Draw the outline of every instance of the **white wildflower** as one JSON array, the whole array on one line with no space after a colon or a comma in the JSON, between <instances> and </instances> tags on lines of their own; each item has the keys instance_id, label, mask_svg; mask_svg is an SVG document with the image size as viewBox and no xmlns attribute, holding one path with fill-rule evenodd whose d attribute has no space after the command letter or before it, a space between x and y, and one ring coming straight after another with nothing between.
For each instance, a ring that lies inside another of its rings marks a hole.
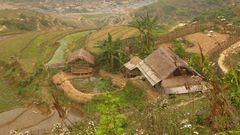
<instances>
[{"instance_id":1,"label":"white wildflower","mask_svg":"<svg viewBox=\"0 0 240 135\"><path fill-rule=\"evenodd\" d=\"M192 132L197 135L198 135L200 134L196 131Z\"/></svg>"}]
</instances>

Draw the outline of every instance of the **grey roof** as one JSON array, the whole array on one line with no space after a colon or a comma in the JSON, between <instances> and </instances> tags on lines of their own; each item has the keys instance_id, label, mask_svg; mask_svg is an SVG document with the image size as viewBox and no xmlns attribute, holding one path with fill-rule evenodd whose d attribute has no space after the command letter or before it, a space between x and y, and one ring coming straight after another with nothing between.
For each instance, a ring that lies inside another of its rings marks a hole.
<instances>
[{"instance_id":1,"label":"grey roof","mask_svg":"<svg viewBox=\"0 0 240 135\"><path fill-rule=\"evenodd\" d=\"M180 67L184 67L191 70L186 62L183 60L172 51L168 48L159 48L142 61L137 66L142 73L147 79L151 84L153 86L160 82L161 81L169 77L174 71Z\"/></svg>"}]
</instances>

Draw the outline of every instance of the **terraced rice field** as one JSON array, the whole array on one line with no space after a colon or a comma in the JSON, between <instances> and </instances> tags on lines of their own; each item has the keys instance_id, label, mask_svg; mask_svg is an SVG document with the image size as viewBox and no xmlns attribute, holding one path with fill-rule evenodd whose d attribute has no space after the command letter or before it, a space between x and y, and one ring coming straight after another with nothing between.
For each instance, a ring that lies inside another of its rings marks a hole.
<instances>
[{"instance_id":1,"label":"terraced rice field","mask_svg":"<svg viewBox=\"0 0 240 135\"><path fill-rule=\"evenodd\" d=\"M18 59L21 64L21 65L26 72L33 72L34 69L37 64L42 64L49 60L54 53L57 48L58 48L58 44L56 44L57 41L71 32L72 31L55 31L53 32L31 32L15 36L14 37L5 39L0 41L0 48L1 46L0 55L0 60L6 62L7 62L13 58L18 58Z\"/></svg>"},{"instance_id":2,"label":"terraced rice field","mask_svg":"<svg viewBox=\"0 0 240 135\"><path fill-rule=\"evenodd\" d=\"M102 51L97 47L99 43L99 42L103 41L108 38L108 34L111 34L114 40L115 39L125 39L132 36L136 36L138 34L138 30L132 27L126 26L110 26L101 29L89 35L86 42L85 46L87 50L95 54L98 54Z\"/></svg>"},{"instance_id":3,"label":"terraced rice field","mask_svg":"<svg viewBox=\"0 0 240 135\"><path fill-rule=\"evenodd\" d=\"M12 86L9 86L0 76L0 113L14 108L22 106L23 104L20 99L20 98L17 94L16 88Z\"/></svg>"},{"instance_id":4,"label":"terraced rice field","mask_svg":"<svg viewBox=\"0 0 240 135\"><path fill-rule=\"evenodd\" d=\"M58 41L59 45L60 45L49 62L45 65L51 66L52 65L59 64L60 62L60 64L65 62L66 54L70 47L74 46L75 44L76 46L75 42L76 42L82 38L84 37L91 32L93 31L82 31L84 32L79 32L71 34Z\"/></svg>"}]
</instances>

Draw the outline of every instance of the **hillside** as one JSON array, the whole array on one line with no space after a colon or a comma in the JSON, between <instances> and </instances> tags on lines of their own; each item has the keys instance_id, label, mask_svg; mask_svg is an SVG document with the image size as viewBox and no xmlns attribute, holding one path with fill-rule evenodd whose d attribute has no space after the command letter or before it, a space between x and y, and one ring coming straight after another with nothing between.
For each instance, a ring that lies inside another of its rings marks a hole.
<instances>
[{"instance_id":1,"label":"hillside","mask_svg":"<svg viewBox=\"0 0 240 135\"><path fill-rule=\"evenodd\" d=\"M5 10L0 10L0 33L8 32L21 31L38 31L50 29L54 30L61 29L66 29L67 27L67 26L57 19L46 14L41 13L29 10L21 9L14 9L16 10L10 9L3 9Z\"/></svg>"},{"instance_id":2,"label":"hillside","mask_svg":"<svg viewBox=\"0 0 240 135\"><path fill-rule=\"evenodd\" d=\"M238 0L233 1L223 0L182 0L181 2L177 0L159 0L158 2L144 7L140 9L135 12L135 16L137 16L148 13L152 16L156 16L160 19L160 23L163 24L182 22L187 22L192 20L205 12L212 10L220 9L225 8L228 6L230 6L235 2L237 6L238 4Z\"/></svg>"}]
</instances>

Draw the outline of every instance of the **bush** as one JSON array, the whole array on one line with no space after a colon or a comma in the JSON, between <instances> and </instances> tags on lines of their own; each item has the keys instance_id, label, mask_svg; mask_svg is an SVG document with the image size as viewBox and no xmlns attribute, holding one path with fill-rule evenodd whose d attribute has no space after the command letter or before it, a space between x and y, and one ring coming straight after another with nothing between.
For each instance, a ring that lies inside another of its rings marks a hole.
<instances>
[{"instance_id":1,"label":"bush","mask_svg":"<svg viewBox=\"0 0 240 135\"><path fill-rule=\"evenodd\" d=\"M240 84L239 86L240 82L240 70L234 70L236 71L231 70L233 71L229 71L226 76L225 81L225 82L228 86L229 89L228 94L231 102L236 108L240 109Z\"/></svg>"},{"instance_id":2,"label":"bush","mask_svg":"<svg viewBox=\"0 0 240 135\"><path fill-rule=\"evenodd\" d=\"M107 92L108 91L109 92L114 90L113 83L112 85L111 79L102 79L98 81L97 84L97 88L102 92Z\"/></svg>"},{"instance_id":3,"label":"bush","mask_svg":"<svg viewBox=\"0 0 240 135\"><path fill-rule=\"evenodd\" d=\"M180 57L183 58L187 56L187 52L184 50L183 45L184 44L182 40L181 39L177 39L173 41L173 45L175 53Z\"/></svg>"}]
</instances>

